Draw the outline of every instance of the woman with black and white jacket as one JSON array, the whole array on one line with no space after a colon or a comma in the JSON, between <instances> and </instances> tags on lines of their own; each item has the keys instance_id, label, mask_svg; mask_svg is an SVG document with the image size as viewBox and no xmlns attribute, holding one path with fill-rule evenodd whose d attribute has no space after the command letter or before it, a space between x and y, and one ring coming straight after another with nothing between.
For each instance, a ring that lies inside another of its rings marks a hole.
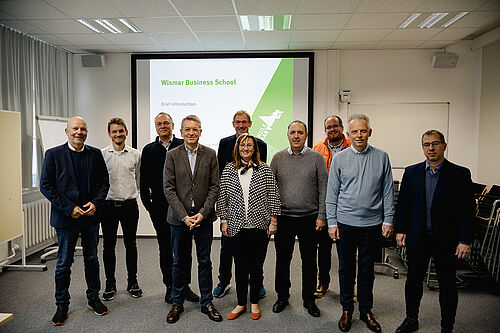
<instances>
[{"instance_id":1,"label":"woman with black and white jacket","mask_svg":"<svg viewBox=\"0 0 500 333\"><path fill-rule=\"evenodd\" d=\"M274 176L269 166L260 160L256 138L246 132L237 138L233 152L235 162L229 163L223 171L221 178L217 206L217 214L221 221L221 231L225 236L230 237L230 241L235 263L235 275L238 305L228 314L228 319L232 320L237 318L246 311L248 285L250 282L251 319L260 319L261 313L258 305L259 297L259 291L263 281L263 266L270 236L277 232L277 215L281 214L279 190Z\"/></svg>"}]
</instances>

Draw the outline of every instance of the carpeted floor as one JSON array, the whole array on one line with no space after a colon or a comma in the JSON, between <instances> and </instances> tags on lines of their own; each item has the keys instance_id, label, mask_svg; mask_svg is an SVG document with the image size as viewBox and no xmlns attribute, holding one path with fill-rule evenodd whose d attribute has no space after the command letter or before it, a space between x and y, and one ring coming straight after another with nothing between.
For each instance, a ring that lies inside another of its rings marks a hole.
<instances>
[{"instance_id":1,"label":"carpeted floor","mask_svg":"<svg viewBox=\"0 0 500 333\"><path fill-rule=\"evenodd\" d=\"M133 299L126 291L126 277L123 242L119 238L117 246L117 294L114 300L105 303L110 311L108 315L99 317L86 308L85 285L82 256L77 254L72 270L72 279L70 291L72 295L69 318L63 327L52 327L51 320L56 308L54 304L54 271L56 259L49 260L47 272L7 271L0 273L0 312L14 313L13 319L0 328L0 332L157 332L165 331L188 332L340 332L336 324L341 314L338 293L337 254L333 248L332 284L326 296L316 302L322 313L320 318L312 318L302 306L300 289L301 281L300 259L297 243L291 268L292 282L290 305L280 314L273 313L271 309L276 299L274 288L274 276L275 254L274 243L270 242L264 270L265 278L264 284L269 294L259 303L263 316L257 321L251 320L249 312L236 320L228 321L226 316L236 305L234 285L229 294L214 301L216 308L223 314L223 323L214 323L201 313L199 304L185 302L185 311L178 322L172 325L166 323L166 316L171 306L164 302L165 289L162 283L158 262L158 250L155 238L142 238L138 240L139 256L139 283L144 292L144 297ZM457 333L482 332L500 333L500 296L492 294L488 280L465 278L470 287L459 290L459 305L455 329ZM401 269L400 279L394 279L391 274L377 274L374 291L374 313L384 332L393 332L404 318L404 292L405 270ZM440 312L438 302L438 292L425 289L420 314L420 333L440 332ZM220 241L214 239L212 251L214 286L217 282ZM351 332L370 332L358 318L359 314L356 309ZM395 253L389 253L392 263L399 267L403 267ZM196 269L193 269L192 289L198 293ZM38 257L32 256L30 263L39 263ZM104 274L101 263L101 281L104 282ZM99 251L102 255L102 240Z\"/></svg>"}]
</instances>

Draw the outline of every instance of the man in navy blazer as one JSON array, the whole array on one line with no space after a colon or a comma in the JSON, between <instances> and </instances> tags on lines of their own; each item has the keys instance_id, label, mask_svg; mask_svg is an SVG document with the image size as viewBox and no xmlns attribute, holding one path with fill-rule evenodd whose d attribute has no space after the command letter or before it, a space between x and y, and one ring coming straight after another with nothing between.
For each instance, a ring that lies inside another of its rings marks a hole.
<instances>
[{"instance_id":1,"label":"man in navy blazer","mask_svg":"<svg viewBox=\"0 0 500 333\"><path fill-rule=\"evenodd\" d=\"M407 246L408 272L405 287L406 317L402 324L397 328L396 333L408 333L418 330L418 319L419 307L423 292L423 282L430 257L434 257L439 285L439 298L441 310L441 332L452 332L455 320L458 298L456 283L456 260L469 258L472 239L472 227L474 212L474 201L471 176L469 169L452 163L445 159L444 154L447 146L443 134L436 130L429 130L422 135L422 146L426 161L407 167L404 173L401 185L397 210L396 238L399 246Z\"/></svg>"},{"instance_id":2,"label":"man in navy blazer","mask_svg":"<svg viewBox=\"0 0 500 333\"><path fill-rule=\"evenodd\" d=\"M51 226L56 228L59 248L55 276L56 289L55 294L57 311L52 320L53 324L57 326L63 325L67 318L70 297L69 290L71 269L76 243L80 235L83 252L87 290L88 307L98 315L106 315L108 310L99 299L100 282L97 249L99 233L99 224L96 214L100 209L106 197L109 187L108 172L101 151L96 148L84 144L87 137L87 128L84 118L74 117L69 120L65 131L69 142L51 149L46 152L40 180L40 191L51 203Z\"/></svg>"}]
</instances>

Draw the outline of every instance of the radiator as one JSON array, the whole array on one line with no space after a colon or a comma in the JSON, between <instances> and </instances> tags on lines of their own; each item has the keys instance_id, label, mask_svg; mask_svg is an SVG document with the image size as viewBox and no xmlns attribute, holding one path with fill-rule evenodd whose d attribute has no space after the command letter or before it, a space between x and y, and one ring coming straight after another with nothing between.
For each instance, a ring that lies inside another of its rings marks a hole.
<instances>
[{"instance_id":1,"label":"radiator","mask_svg":"<svg viewBox=\"0 0 500 333\"><path fill-rule=\"evenodd\" d=\"M24 222L26 254L29 255L38 251L55 243L57 239L55 228L50 226L50 211L51 207L50 203L47 199L43 198L31 202L23 203Z\"/></svg>"}]
</instances>

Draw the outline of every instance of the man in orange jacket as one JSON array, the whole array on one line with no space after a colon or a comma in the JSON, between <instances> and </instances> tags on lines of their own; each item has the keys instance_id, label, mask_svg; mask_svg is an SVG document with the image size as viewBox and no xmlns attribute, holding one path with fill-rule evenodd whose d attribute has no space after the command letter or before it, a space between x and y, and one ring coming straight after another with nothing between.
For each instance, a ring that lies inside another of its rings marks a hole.
<instances>
[{"instance_id":1,"label":"man in orange jacket","mask_svg":"<svg viewBox=\"0 0 500 333\"><path fill-rule=\"evenodd\" d=\"M345 137L342 119L337 116L333 115L326 118L324 122L325 132L327 137L314 145L314 149L322 154L325 160L329 172L332 159L334 154L351 146L351 140ZM328 291L330 280L330 276L329 272L331 267L331 253L333 241L329 236L327 230L318 231L317 239L318 245L318 286L314 295L318 298L320 298Z\"/></svg>"}]
</instances>

